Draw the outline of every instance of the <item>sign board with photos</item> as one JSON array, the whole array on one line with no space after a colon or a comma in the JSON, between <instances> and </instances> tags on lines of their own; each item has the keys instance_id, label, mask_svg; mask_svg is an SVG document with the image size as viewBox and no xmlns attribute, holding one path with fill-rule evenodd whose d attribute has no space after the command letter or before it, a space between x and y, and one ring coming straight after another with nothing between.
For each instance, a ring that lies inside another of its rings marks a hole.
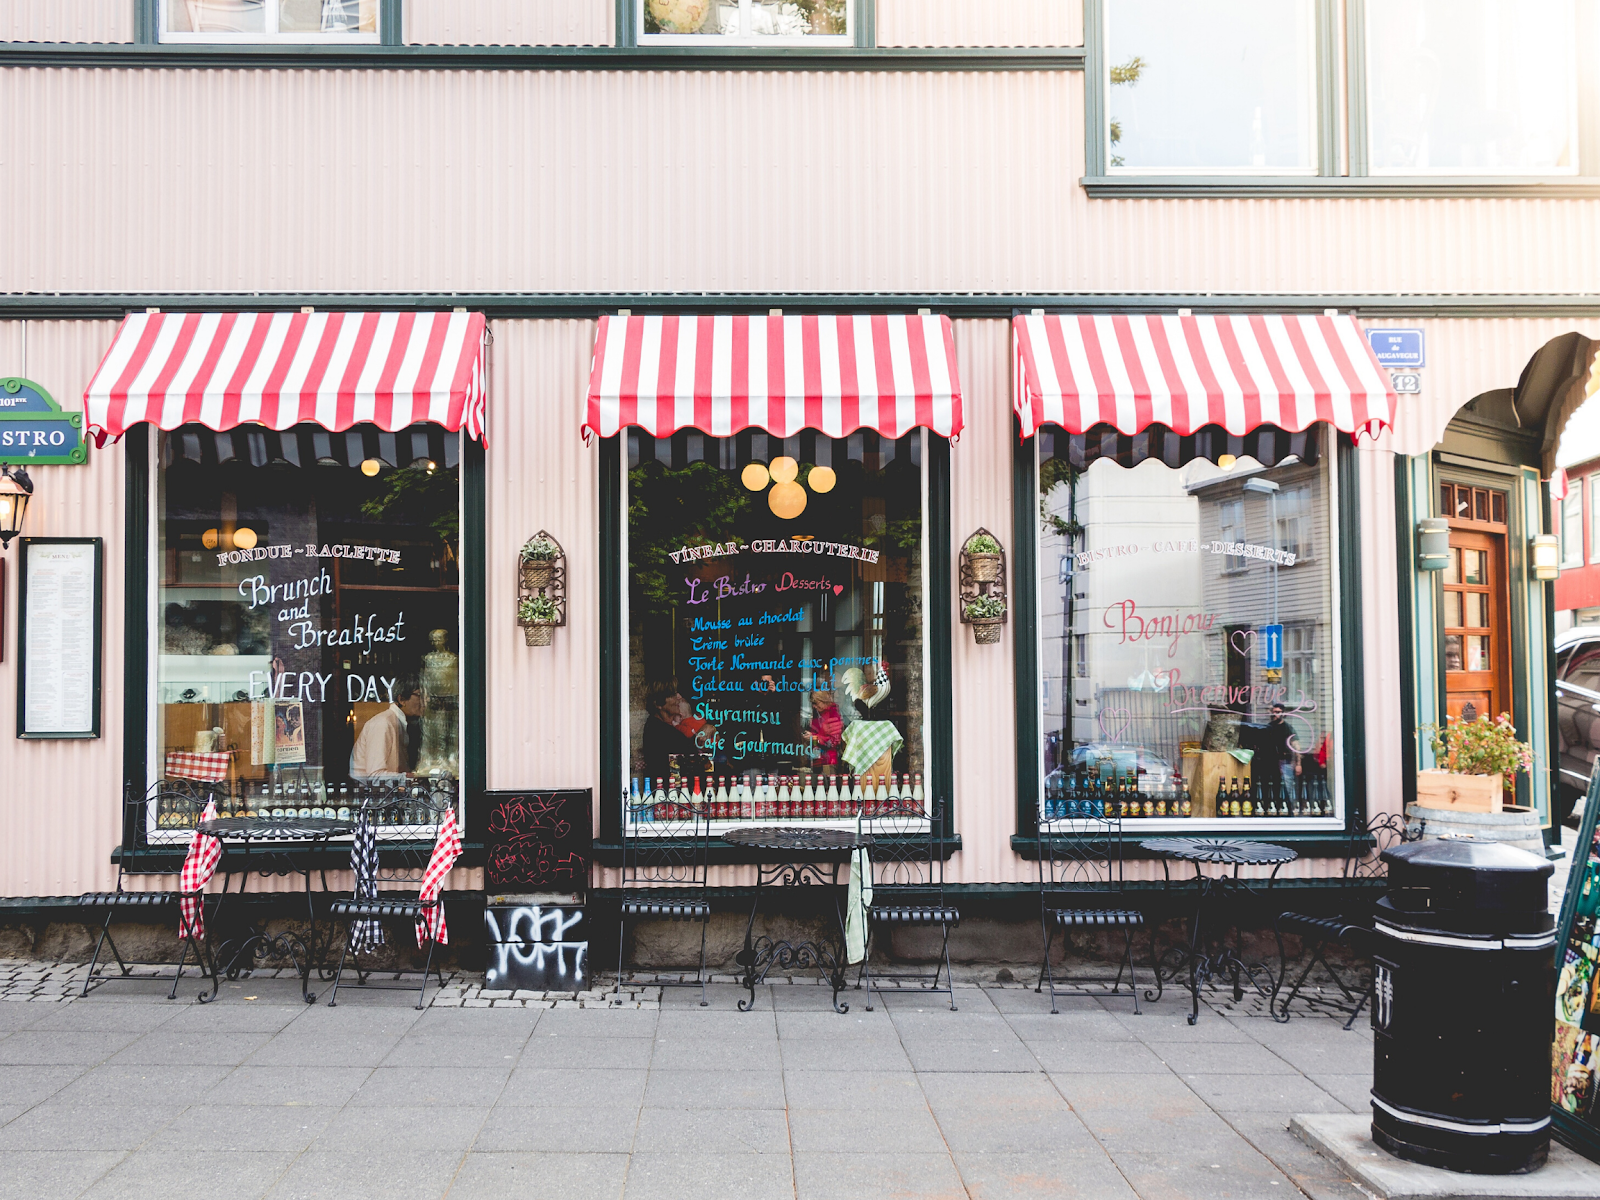
<instances>
[{"instance_id":1,"label":"sign board with photos","mask_svg":"<svg viewBox=\"0 0 1600 1200\"><path fill-rule=\"evenodd\" d=\"M1558 924L1558 965L1555 1032L1552 1050L1552 1118L1558 1138L1590 1158L1600 1162L1600 1018L1600 838L1597 834L1597 820L1600 816L1600 769L1599 765L1591 777Z\"/></svg>"}]
</instances>

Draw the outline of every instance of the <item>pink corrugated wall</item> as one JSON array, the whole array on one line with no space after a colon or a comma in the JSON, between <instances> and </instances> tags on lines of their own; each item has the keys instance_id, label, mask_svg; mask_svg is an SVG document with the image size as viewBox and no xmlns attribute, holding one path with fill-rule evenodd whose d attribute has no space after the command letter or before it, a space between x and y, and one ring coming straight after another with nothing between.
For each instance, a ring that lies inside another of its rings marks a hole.
<instances>
[{"instance_id":1,"label":"pink corrugated wall","mask_svg":"<svg viewBox=\"0 0 1600 1200\"><path fill-rule=\"evenodd\" d=\"M0 230L0 276L13 291L683 291L1326 292L1588 292L1600 276L1600 200L1088 200L1076 182L1082 172L1081 73L139 71L0 70L0 162L53 165L10 199L10 219ZM805 113L776 136L703 136L721 113Z\"/></svg>"},{"instance_id":2,"label":"pink corrugated wall","mask_svg":"<svg viewBox=\"0 0 1600 1200\"><path fill-rule=\"evenodd\" d=\"M3 0L0 4L0 41L75 42L132 42L134 6L130 0Z\"/></svg>"},{"instance_id":3,"label":"pink corrugated wall","mask_svg":"<svg viewBox=\"0 0 1600 1200\"><path fill-rule=\"evenodd\" d=\"M469 45L550 45L601 46L614 44L615 0L404 0L405 41L412 44Z\"/></svg>"},{"instance_id":4,"label":"pink corrugated wall","mask_svg":"<svg viewBox=\"0 0 1600 1200\"><path fill-rule=\"evenodd\" d=\"M1082 45L1082 0L984 0L983 4L965 0L877 0L877 44L884 47L903 46L959 47L1010 46L1045 47Z\"/></svg>"}]
</instances>

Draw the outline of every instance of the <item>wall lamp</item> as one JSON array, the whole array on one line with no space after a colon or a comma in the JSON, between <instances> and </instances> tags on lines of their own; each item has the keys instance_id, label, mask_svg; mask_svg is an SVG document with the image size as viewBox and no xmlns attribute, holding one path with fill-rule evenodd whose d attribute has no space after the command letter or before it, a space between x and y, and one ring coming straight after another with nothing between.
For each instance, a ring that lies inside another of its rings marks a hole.
<instances>
[{"instance_id":1,"label":"wall lamp","mask_svg":"<svg viewBox=\"0 0 1600 1200\"><path fill-rule=\"evenodd\" d=\"M1530 546L1535 578L1540 581L1552 581L1558 578L1560 567L1560 541L1554 534L1540 534L1531 539Z\"/></svg>"},{"instance_id":2,"label":"wall lamp","mask_svg":"<svg viewBox=\"0 0 1600 1200\"><path fill-rule=\"evenodd\" d=\"M1435 571L1447 569L1450 561L1449 526L1447 518L1425 518L1418 521L1416 528L1417 546L1417 570L1422 571Z\"/></svg>"},{"instance_id":3,"label":"wall lamp","mask_svg":"<svg viewBox=\"0 0 1600 1200\"><path fill-rule=\"evenodd\" d=\"M8 548L11 540L20 532L25 514L35 486L22 466L0 466L0 549Z\"/></svg>"}]
</instances>

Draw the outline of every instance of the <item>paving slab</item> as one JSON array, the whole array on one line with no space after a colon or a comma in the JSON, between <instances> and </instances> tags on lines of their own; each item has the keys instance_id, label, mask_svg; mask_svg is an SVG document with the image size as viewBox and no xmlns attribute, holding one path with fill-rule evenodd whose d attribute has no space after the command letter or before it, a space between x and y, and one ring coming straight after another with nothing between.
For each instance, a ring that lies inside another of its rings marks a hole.
<instances>
[{"instance_id":1,"label":"paving slab","mask_svg":"<svg viewBox=\"0 0 1600 1200\"><path fill-rule=\"evenodd\" d=\"M1600 1165L1591 1162L1553 1140L1548 1163L1538 1171L1522 1175L1475 1175L1453 1172L1410 1162L1392 1156L1371 1141L1371 1117L1366 1115L1296 1114L1289 1127L1300 1138L1351 1174L1363 1188L1380 1200L1576 1200L1591 1200L1600 1194Z\"/></svg>"},{"instance_id":2,"label":"paving slab","mask_svg":"<svg viewBox=\"0 0 1600 1200\"><path fill-rule=\"evenodd\" d=\"M600 1107L577 1107L557 1104L558 1098L551 1097L551 1107L514 1107L502 1105L493 1109L478 1134L472 1151L509 1153L556 1152L591 1154L628 1154L634 1149L640 1114L638 1105L612 1105Z\"/></svg>"},{"instance_id":3,"label":"paving slab","mask_svg":"<svg viewBox=\"0 0 1600 1200\"><path fill-rule=\"evenodd\" d=\"M464 1158L449 1190L450 1200L499 1200L504 1197L515 1197L519 1200L615 1200L621 1194L630 1161L625 1153L474 1152Z\"/></svg>"}]
</instances>

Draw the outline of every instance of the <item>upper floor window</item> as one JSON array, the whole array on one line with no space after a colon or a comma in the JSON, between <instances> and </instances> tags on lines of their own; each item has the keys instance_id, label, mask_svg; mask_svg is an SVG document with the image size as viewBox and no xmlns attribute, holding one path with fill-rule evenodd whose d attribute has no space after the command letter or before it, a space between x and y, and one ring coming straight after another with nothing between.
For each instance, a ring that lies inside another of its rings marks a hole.
<instances>
[{"instance_id":1,"label":"upper floor window","mask_svg":"<svg viewBox=\"0 0 1600 1200\"><path fill-rule=\"evenodd\" d=\"M206 42L231 41L243 42L274 41L311 42L337 39L341 41L377 42L380 0L161 0L161 40L165 42L201 41Z\"/></svg>"},{"instance_id":2,"label":"upper floor window","mask_svg":"<svg viewBox=\"0 0 1600 1200\"><path fill-rule=\"evenodd\" d=\"M641 44L670 43L686 39L714 37L722 44L762 46L788 42L852 45L854 0L637 0L638 26L636 31Z\"/></svg>"},{"instance_id":3,"label":"upper floor window","mask_svg":"<svg viewBox=\"0 0 1600 1200\"><path fill-rule=\"evenodd\" d=\"M1583 489L1581 480L1575 480L1570 484L1566 495L1561 503L1561 528L1560 537L1562 566L1580 566L1583 562Z\"/></svg>"},{"instance_id":4,"label":"upper floor window","mask_svg":"<svg viewBox=\"0 0 1600 1200\"><path fill-rule=\"evenodd\" d=\"M1312 534L1313 516L1312 485L1304 485L1282 489L1276 499L1275 514L1277 549L1294 555L1297 561L1311 557L1313 544Z\"/></svg>"},{"instance_id":5,"label":"upper floor window","mask_svg":"<svg viewBox=\"0 0 1600 1200\"><path fill-rule=\"evenodd\" d=\"M1366 6L1367 103L1370 168L1374 174L1575 174L1578 141L1573 0L1385 0Z\"/></svg>"},{"instance_id":6,"label":"upper floor window","mask_svg":"<svg viewBox=\"0 0 1600 1200\"><path fill-rule=\"evenodd\" d=\"M1112 171L1178 173L1310 173L1316 171L1314 0L1238 0L1200 5L1178 0L1105 0L1108 169Z\"/></svg>"}]
</instances>

